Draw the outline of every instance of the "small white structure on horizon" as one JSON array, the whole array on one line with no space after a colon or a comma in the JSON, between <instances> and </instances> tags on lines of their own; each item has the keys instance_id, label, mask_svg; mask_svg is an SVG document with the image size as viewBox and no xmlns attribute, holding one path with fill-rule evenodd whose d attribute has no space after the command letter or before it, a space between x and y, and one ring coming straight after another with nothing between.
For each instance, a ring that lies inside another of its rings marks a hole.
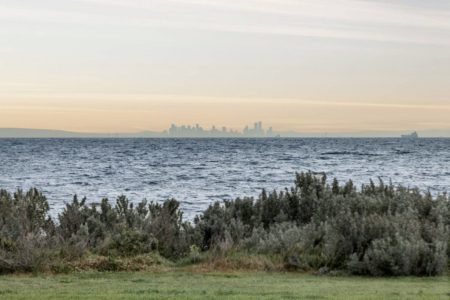
<instances>
[{"instance_id":1,"label":"small white structure on horizon","mask_svg":"<svg viewBox=\"0 0 450 300\"><path fill-rule=\"evenodd\" d=\"M418 139L419 137L418 133L415 130L414 132L410 134L402 135L401 136L402 139Z\"/></svg>"}]
</instances>

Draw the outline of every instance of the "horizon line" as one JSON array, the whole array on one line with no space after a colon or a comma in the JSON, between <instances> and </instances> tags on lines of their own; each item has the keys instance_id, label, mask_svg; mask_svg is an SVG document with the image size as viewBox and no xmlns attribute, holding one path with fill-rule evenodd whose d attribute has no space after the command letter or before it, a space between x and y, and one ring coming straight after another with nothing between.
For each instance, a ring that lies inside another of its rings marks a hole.
<instances>
[{"instance_id":1,"label":"horizon line","mask_svg":"<svg viewBox=\"0 0 450 300\"><path fill-rule=\"evenodd\" d=\"M450 138L450 128L442 128L419 130L373 130L351 131L340 131L332 132L328 131L320 132L303 132L294 130L278 131L274 129L273 132L274 136L245 136L241 132L237 132L240 136L221 137L207 136L195 136L191 135L183 136L169 136L168 129L161 131L154 131L150 129L128 132L99 132L91 131L87 132L62 129L32 128L11 127L0 127L0 134L0 138L33 138L33 131L38 139L39 134L48 138L52 138L50 134L59 134L55 138L81 138L85 137L110 138L184 138L272 138L293 138L298 137L337 138L344 137L353 138L369 138L386 137L399 138L401 134L410 133L415 131L419 133L421 138ZM5 137L1 131L23 131L15 133L9 132ZM208 128L205 132L211 132ZM77 135L75 136L63 136L65 135ZM27 134L30 136L25 136Z\"/></svg>"}]
</instances>

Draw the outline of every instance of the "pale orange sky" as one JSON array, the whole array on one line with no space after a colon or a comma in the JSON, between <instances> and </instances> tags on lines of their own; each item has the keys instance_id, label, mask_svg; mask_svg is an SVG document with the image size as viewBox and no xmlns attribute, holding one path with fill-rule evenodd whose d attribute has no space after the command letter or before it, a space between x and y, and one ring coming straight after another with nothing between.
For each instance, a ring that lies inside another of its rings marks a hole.
<instances>
[{"instance_id":1,"label":"pale orange sky","mask_svg":"<svg viewBox=\"0 0 450 300\"><path fill-rule=\"evenodd\" d=\"M413 104L373 103L332 101L324 102L313 100L285 99L275 99L209 98L169 96L130 95L126 97L114 95L103 95L104 100L93 100L95 96L78 95L75 102L64 100L48 100L40 99L38 103L32 100L14 100L1 107L1 121L7 127L18 127L58 129L87 132L125 132L147 130L165 130L174 119L179 124L194 124L199 122L208 127L214 124L223 125L236 129L242 129L245 124L250 124L255 120L269 120L266 125L274 126L277 130L294 130L304 132L345 132L371 130L403 130L410 128L430 129L448 128L448 117L450 113L450 105L440 104Z\"/></svg>"},{"instance_id":2,"label":"pale orange sky","mask_svg":"<svg viewBox=\"0 0 450 300\"><path fill-rule=\"evenodd\" d=\"M240 129L258 119L280 131L318 132L352 132L370 130L406 130L450 129L450 3L441 0L421 1L343 0L336 1L244 0L217 1L213 0L159 0L153 1L123 0L19 1L5 0L0 5L0 127L56 129L89 132L127 132L145 130L165 130L172 123L214 125Z\"/></svg>"}]
</instances>

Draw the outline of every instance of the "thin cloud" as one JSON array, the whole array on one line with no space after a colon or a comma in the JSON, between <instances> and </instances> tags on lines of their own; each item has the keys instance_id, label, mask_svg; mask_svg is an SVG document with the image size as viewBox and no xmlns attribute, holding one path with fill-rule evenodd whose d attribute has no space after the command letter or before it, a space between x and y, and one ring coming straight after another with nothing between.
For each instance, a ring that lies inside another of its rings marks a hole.
<instances>
[{"instance_id":1,"label":"thin cloud","mask_svg":"<svg viewBox=\"0 0 450 300\"><path fill-rule=\"evenodd\" d=\"M321 0L311 1L254 1L250 0L234 1L168 0L147 2L128 0L77 0L81 2L108 8L103 10L95 6L86 6L83 11L76 11L41 9L30 9L23 5L0 6L0 19L33 21L35 22L70 23L90 25L134 26L141 27L169 28L183 30L191 30L292 36L405 43L450 45L450 13L441 11L375 2L347 0L325 1ZM129 8L124 11L116 9L118 7Z\"/></svg>"},{"instance_id":2,"label":"thin cloud","mask_svg":"<svg viewBox=\"0 0 450 300\"><path fill-rule=\"evenodd\" d=\"M339 0L329 1L320 0L310 1L301 1L278 0L274 1L266 0L241 0L237 1L197 0L165 0L176 3L210 7L220 9L286 15L313 18L319 18L323 20L328 20L352 22L395 24L424 27L450 28L449 13L441 10L418 8L409 6L390 3L382 3L374 1ZM97 0L81 0L84 1L99 1ZM124 2L115 0L115 3Z\"/></svg>"},{"instance_id":3,"label":"thin cloud","mask_svg":"<svg viewBox=\"0 0 450 300\"><path fill-rule=\"evenodd\" d=\"M400 109L431 110L450 110L450 105L440 104L415 104L393 103L367 102L343 101L338 102L309 99L285 98L256 98L234 97L226 97L187 95L163 94L150 94L128 93L119 94L115 93L38 93L35 92L31 93L24 93L11 95L0 93L0 105L3 101L3 108L10 107L23 107L20 105L14 105L20 100L27 105L33 105L32 100L44 100L48 102L61 99L70 100L75 100L81 103L92 103L93 100L108 103L116 101L120 103L125 99L130 102L147 103L151 100L151 103L190 103L214 105L220 103L247 104L272 104L277 105L284 104L335 107L358 107ZM40 104L35 106L42 106Z\"/></svg>"}]
</instances>

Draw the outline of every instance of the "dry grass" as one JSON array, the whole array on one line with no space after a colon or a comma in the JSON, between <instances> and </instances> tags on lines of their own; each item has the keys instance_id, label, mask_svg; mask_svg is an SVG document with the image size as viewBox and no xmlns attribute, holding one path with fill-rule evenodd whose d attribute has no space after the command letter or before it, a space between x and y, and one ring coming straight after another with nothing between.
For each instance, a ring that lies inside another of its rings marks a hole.
<instances>
[{"instance_id":1,"label":"dry grass","mask_svg":"<svg viewBox=\"0 0 450 300\"><path fill-rule=\"evenodd\" d=\"M213 256L205 258L200 262L186 267L185 269L194 272L231 272L238 271L261 272L270 271L272 272L285 270L283 260L279 257L272 257L261 255L245 255L237 253L235 254L231 254L224 256Z\"/></svg>"}]
</instances>

